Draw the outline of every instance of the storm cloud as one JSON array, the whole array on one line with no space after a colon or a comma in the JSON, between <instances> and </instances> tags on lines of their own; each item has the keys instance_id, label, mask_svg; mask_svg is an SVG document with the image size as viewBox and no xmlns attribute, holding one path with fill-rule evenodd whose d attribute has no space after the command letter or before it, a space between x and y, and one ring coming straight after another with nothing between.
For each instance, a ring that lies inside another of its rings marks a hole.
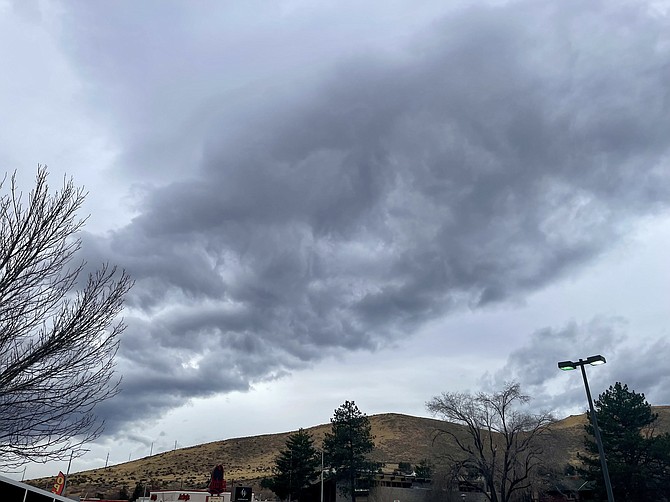
<instances>
[{"instance_id":1,"label":"storm cloud","mask_svg":"<svg viewBox=\"0 0 670 502\"><path fill-rule=\"evenodd\" d=\"M195 397L249 389L253 383L275 378L333 354L356 350L376 350L448 313L514 301L590 264L627 233L639 218L668 209L670 102L667 80L670 60L669 19L640 2L555 2L482 3L455 9L422 26L393 46L385 38L337 43L304 35L307 21L290 12L273 25L273 13L263 12L256 27L234 28L234 7L222 25L208 24L200 11L163 3L160 18L150 24L151 10L127 2L113 12L82 2L62 40L90 84L85 99L112 103L116 111L106 119L125 147L118 155L116 172L135 177L129 222L106 233L83 235L88 261L110 260L126 268L137 281L128 301L127 328L119 355L124 391L100 409L112 432L127 422L161 412ZM539 373L528 382L540 388L546 377ZM345 16L332 22L347 27ZM254 30L268 28L263 38Z\"/></svg>"}]
</instances>

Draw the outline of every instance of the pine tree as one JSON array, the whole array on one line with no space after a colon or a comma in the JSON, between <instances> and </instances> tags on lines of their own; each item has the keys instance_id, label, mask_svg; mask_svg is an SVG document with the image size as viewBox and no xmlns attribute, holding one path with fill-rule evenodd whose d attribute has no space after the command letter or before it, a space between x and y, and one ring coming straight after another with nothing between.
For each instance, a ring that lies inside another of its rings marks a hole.
<instances>
[{"instance_id":1,"label":"pine tree","mask_svg":"<svg viewBox=\"0 0 670 502\"><path fill-rule=\"evenodd\" d=\"M668 435L654 435L654 425L658 417L652 410L651 405L646 402L644 394L630 391L627 385L617 382L605 391L594 404L597 416L615 500L624 500L630 502L643 502L653 500L664 500L670 481L670 440ZM597 492L602 495L606 492L598 454L597 445L593 437L594 431L590 421L585 427L587 434L585 441L586 456L580 456L585 467L579 472L593 482Z\"/></svg>"},{"instance_id":2,"label":"pine tree","mask_svg":"<svg viewBox=\"0 0 670 502\"><path fill-rule=\"evenodd\" d=\"M271 490L281 499L296 500L300 501L304 489L314 482L319 475L320 457L314 446L314 439L301 428L295 433L290 435L286 442L286 449L281 451L275 460L273 469L274 477L262 481L262 486Z\"/></svg>"},{"instance_id":3,"label":"pine tree","mask_svg":"<svg viewBox=\"0 0 670 502\"><path fill-rule=\"evenodd\" d=\"M351 496L351 502L355 502L355 491L357 479L361 480L372 476L374 464L367 459L367 455L374 449L373 437L371 433L371 425L367 416L360 411L353 401L346 401L339 408L335 410L334 415L331 419L331 431L324 436L324 448L329 467L333 470L333 475L336 480L345 482L340 486L341 494Z\"/></svg>"},{"instance_id":4,"label":"pine tree","mask_svg":"<svg viewBox=\"0 0 670 502\"><path fill-rule=\"evenodd\" d=\"M432 464L426 459L422 459L418 464L414 466L415 475L419 478L431 478L432 474Z\"/></svg>"},{"instance_id":5,"label":"pine tree","mask_svg":"<svg viewBox=\"0 0 670 502\"><path fill-rule=\"evenodd\" d=\"M145 489L145 483L144 485L141 481L137 481L136 484L132 494L129 499L132 502L136 501L140 497L144 496L146 490Z\"/></svg>"}]
</instances>

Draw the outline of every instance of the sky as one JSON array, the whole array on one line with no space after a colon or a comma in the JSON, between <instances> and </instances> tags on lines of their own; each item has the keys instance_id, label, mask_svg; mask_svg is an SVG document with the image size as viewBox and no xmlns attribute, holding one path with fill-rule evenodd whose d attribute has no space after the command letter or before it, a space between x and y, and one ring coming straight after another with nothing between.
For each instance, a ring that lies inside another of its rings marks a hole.
<instances>
[{"instance_id":1,"label":"sky","mask_svg":"<svg viewBox=\"0 0 670 502\"><path fill-rule=\"evenodd\" d=\"M71 471L102 467L170 449L234 437L283 432L325 423L344 400L353 400L366 415L391 412L430 417L424 403L442 392L488 392L516 379L538 409L552 410L559 419L587 408L580 373L557 371L557 361L604 354L608 364L588 370L594 396L620 380L655 404L670 404L670 263L670 11L667 2L603 0L492 1L374 0L194 1L120 0L116 2L0 0L0 166L29 191L39 163L48 165L52 187L68 176L88 190L81 255L92 268L109 261L129 271L136 284L127 297L117 369L123 391L96 409L107 428L85 456L73 461ZM25 477L56 474L68 464L27 465Z\"/></svg>"}]
</instances>

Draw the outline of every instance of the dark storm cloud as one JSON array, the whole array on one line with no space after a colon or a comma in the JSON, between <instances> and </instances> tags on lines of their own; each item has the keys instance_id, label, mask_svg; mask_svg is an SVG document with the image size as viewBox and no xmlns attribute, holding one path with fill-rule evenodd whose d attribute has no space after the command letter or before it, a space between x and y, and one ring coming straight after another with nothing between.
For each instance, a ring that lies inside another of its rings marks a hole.
<instances>
[{"instance_id":1,"label":"dark storm cloud","mask_svg":"<svg viewBox=\"0 0 670 502\"><path fill-rule=\"evenodd\" d=\"M185 102L203 117L196 125L160 118L157 133L148 128L124 154L124 163L145 162L136 145L173 152L181 136L198 154L161 159L167 173L185 172L182 180L144 189L133 222L88 246L89 254L103 254L128 269L137 281L128 303L147 320L130 325L121 348L125 391L104 410L110 415L123 402L141 404L128 419L169 407L191 397L236 390L343 349L373 349L455 308L479 306L518 298L594 260L629 229L635 218L664 208L667 200L670 116L667 77L670 60L667 22L639 4L610 2L579 3L562 1L471 7L449 15L425 29L401 55L362 54L329 68L316 84L313 75L292 92L260 93L258 102L230 106L234 121L225 112L230 95ZM146 89L132 99L140 114ZM161 104L160 94L147 110Z\"/></svg>"}]
</instances>

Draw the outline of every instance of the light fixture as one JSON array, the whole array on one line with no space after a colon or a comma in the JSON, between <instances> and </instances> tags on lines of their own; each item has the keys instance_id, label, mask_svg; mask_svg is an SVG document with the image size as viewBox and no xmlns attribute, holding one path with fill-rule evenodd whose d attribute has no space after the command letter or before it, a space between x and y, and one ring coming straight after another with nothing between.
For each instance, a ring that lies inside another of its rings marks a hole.
<instances>
[{"instance_id":1,"label":"light fixture","mask_svg":"<svg viewBox=\"0 0 670 502\"><path fill-rule=\"evenodd\" d=\"M593 366L605 364L606 363L606 359L601 355L596 355L594 356L588 357L586 361L587 363Z\"/></svg>"},{"instance_id":2,"label":"light fixture","mask_svg":"<svg viewBox=\"0 0 670 502\"><path fill-rule=\"evenodd\" d=\"M581 359L577 362L573 361L564 361L558 362L558 368L564 371L574 370L583 365L588 364L594 366L605 364L606 360L604 356L600 355L589 356L586 360Z\"/></svg>"},{"instance_id":3,"label":"light fixture","mask_svg":"<svg viewBox=\"0 0 670 502\"><path fill-rule=\"evenodd\" d=\"M564 371L568 371L576 369L577 367L576 363L575 363L571 361L563 361L558 363L558 368Z\"/></svg>"}]
</instances>

